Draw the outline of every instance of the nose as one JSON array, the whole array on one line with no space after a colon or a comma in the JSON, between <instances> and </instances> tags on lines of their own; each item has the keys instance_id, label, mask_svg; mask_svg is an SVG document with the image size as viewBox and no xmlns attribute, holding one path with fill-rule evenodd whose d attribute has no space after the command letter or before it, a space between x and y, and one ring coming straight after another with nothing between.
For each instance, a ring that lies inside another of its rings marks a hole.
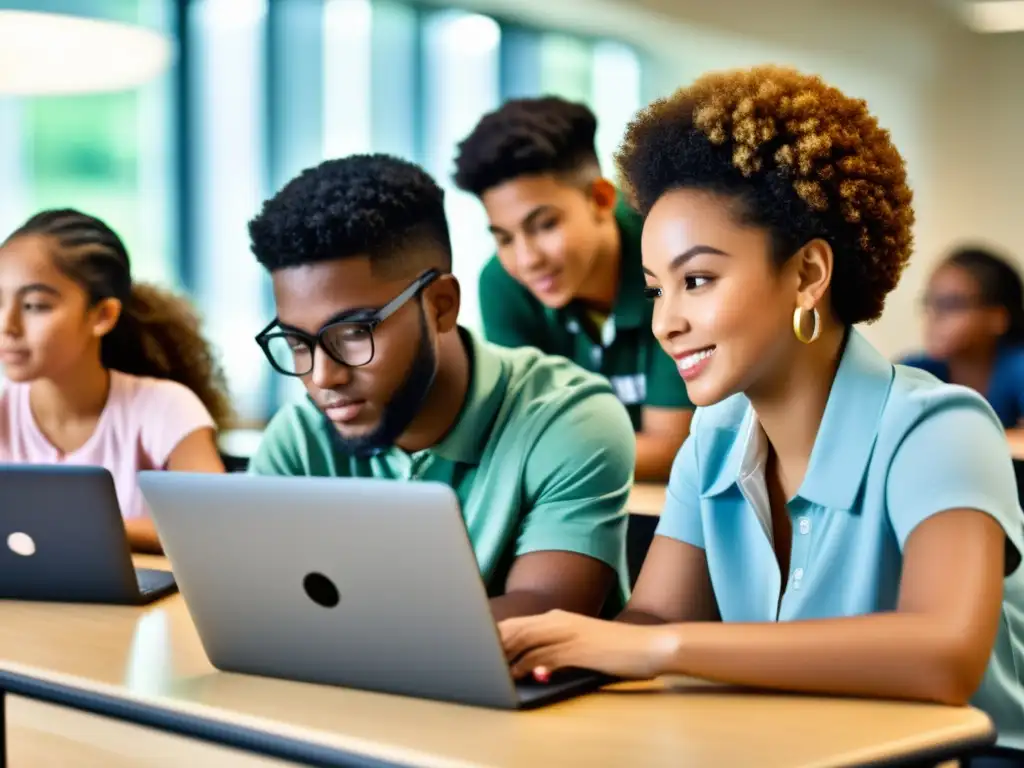
<instances>
[{"instance_id":1,"label":"nose","mask_svg":"<svg viewBox=\"0 0 1024 768\"><path fill-rule=\"evenodd\" d=\"M20 318L18 315L16 304L13 303L7 304L0 303L0 335L11 337L16 337L20 336L21 329L20 324Z\"/></svg>"},{"instance_id":2,"label":"nose","mask_svg":"<svg viewBox=\"0 0 1024 768\"><path fill-rule=\"evenodd\" d=\"M515 261L518 274L527 274L534 271L540 266L543 261L534 246L529 237L522 235L515 239L514 245L515 251Z\"/></svg>"},{"instance_id":3,"label":"nose","mask_svg":"<svg viewBox=\"0 0 1024 768\"><path fill-rule=\"evenodd\" d=\"M690 324L677 301L670 301L664 294L654 304L652 319L652 332L655 338L665 347L676 338L688 332L691 328Z\"/></svg>"},{"instance_id":4,"label":"nose","mask_svg":"<svg viewBox=\"0 0 1024 768\"><path fill-rule=\"evenodd\" d=\"M317 348L313 356L313 369L310 374L312 383L321 390L331 390L343 388L352 381L352 368L338 363L334 360L321 349Z\"/></svg>"}]
</instances>

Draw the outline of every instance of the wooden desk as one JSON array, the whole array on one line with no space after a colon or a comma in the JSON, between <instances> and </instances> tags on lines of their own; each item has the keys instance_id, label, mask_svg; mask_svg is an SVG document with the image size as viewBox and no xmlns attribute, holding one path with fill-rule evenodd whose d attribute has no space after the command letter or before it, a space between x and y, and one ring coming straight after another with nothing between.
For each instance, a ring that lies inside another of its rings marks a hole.
<instances>
[{"instance_id":1,"label":"wooden desk","mask_svg":"<svg viewBox=\"0 0 1024 768\"><path fill-rule=\"evenodd\" d=\"M244 750L252 753L318 765L503 766L565 765L724 766L836 766L916 759L946 760L995 740L990 720L977 710L914 704L754 694L680 681L629 684L532 712L508 713L351 690L215 672L207 661L181 596L174 596L145 609L0 602L0 690ZM146 732L132 727L122 736L142 742ZM178 740L163 740L159 749L173 749Z\"/></svg>"},{"instance_id":2,"label":"wooden desk","mask_svg":"<svg viewBox=\"0 0 1024 768\"><path fill-rule=\"evenodd\" d=\"M664 506L666 493L666 486L655 483L639 483L634 485L629 497L626 510L631 514L659 517Z\"/></svg>"}]
</instances>

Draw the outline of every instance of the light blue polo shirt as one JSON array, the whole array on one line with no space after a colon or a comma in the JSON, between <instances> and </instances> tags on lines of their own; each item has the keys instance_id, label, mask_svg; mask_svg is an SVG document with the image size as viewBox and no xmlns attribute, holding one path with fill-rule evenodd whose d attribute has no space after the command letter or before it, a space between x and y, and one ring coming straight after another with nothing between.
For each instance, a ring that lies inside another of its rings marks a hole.
<instances>
[{"instance_id":1,"label":"light blue polo shirt","mask_svg":"<svg viewBox=\"0 0 1024 768\"><path fill-rule=\"evenodd\" d=\"M954 508L971 508L992 515L1007 533L1007 553L1003 608L994 650L984 680L971 702L989 714L999 731L999 744L1024 749L1024 566L1019 565L1024 547L1024 522L1005 434L997 416L981 396L966 388L943 384L927 372L889 363L856 330L851 330L801 487L788 505L793 525L791 565L780 604L781 579L772 542L772 528L764 477L767 442L748 400L741 394L696 412L690 435L675 461L657 533L704 549L722 621L739 622L786 621L848 616L896 609L904 546L913 528L932 515Z\"/></svg>"}]
</instances>

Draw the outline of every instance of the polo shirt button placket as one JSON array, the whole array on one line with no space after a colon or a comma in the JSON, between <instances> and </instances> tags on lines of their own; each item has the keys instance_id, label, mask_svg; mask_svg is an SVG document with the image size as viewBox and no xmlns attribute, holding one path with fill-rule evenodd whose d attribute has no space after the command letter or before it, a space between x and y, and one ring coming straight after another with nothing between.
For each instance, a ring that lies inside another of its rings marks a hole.
<instances>
[{"instance_id":1,"label":"polo shirt button placket","mask_svg":"<svg viewBox=\"0 0 1024 768\"><path fill-rule=\"evenodd\" d=\"M424 454L411 457L409 479L413 481L420 480L428 468L430 461L430 454Z\"/></svg>"},{"instance_id":2,"label":"polo shirt button placket","mask_svg":"<svg viewBox=\"0 0 1024 768\"><path fill-rule=\"evenodd\" d=\"M794 537L791 564L791 585L794 590L800 590L806 573L805 569L808 561L812 523L809 509L801 509L802 513L796 518L795 525L796 536Z\"/></svg>"}]
</instances>

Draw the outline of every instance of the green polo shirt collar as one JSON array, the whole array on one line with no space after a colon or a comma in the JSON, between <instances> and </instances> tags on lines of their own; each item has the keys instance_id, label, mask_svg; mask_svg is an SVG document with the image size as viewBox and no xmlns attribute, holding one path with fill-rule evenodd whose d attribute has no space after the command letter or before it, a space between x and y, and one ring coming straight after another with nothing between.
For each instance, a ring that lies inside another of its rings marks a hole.
<instances>
[{"instance_id":1,"label":"green polo shirt collar","mask_svg":"<svg viewBox=\"0 0 1024 768\"><path fill-rule=\"evenodd\" d=\"M427 450L436 456L450 461L475 465L479 463L490 436L491 429L504 398L504 387L498 385L502 376L502 362L491 348L460 328L460 336L470 356L470 379L465 402L457 417L453 428L437 445Z\"/></svg>"}]
</instances>

